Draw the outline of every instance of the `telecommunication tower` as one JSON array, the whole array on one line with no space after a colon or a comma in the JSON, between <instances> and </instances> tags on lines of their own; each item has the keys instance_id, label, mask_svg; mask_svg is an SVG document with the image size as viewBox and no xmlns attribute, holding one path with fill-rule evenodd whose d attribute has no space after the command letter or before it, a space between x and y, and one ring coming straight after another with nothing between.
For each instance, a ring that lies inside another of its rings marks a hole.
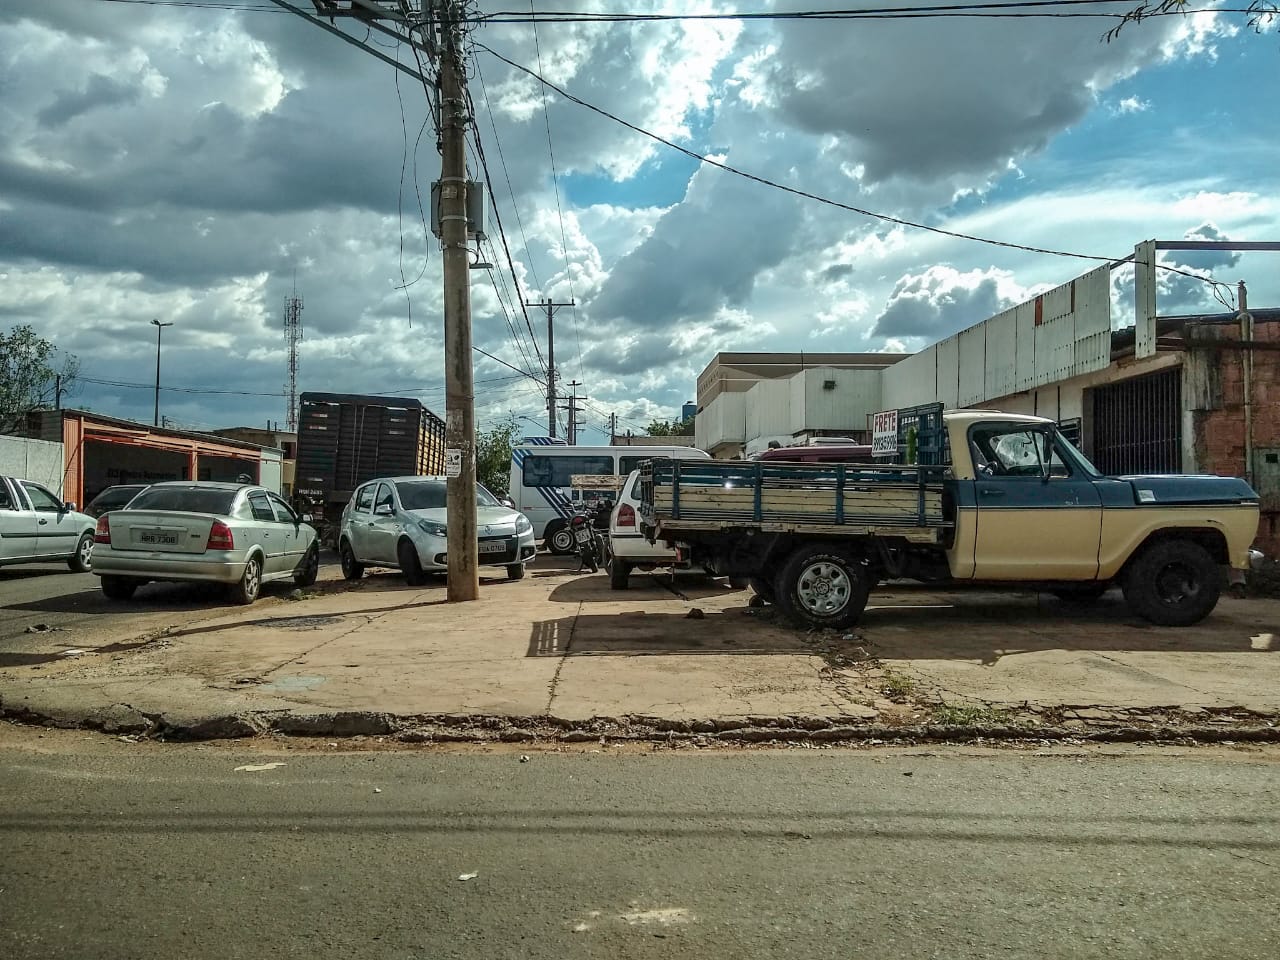
<instances>
[{"instance_id":1,"label":"telecommunication tower","mask_svg":"<svg viewBox=\"0 0 1280 960\"><path fill-rule=\"evenodd\" d=\"M288 349L287 409L286 418L288 432L295 432L297 428L297 394L298 346L303 338L302 316L303 304L302 297L298 295L295 282L293 292L284 300L284 322L285 338Z\"/></svg>"}]
</instances>

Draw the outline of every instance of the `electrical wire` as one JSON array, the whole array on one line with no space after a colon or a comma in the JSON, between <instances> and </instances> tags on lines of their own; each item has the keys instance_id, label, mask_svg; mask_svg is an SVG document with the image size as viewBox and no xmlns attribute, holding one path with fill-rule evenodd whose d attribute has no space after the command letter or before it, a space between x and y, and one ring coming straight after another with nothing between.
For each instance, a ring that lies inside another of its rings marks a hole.
<instances>
[{"instance_id":1,"label":"electrical wire","mask_svg":"<svg viewBox=\"0 0 1280 960\"><path fill-rule=\"evenodd\" d=\"M574 294L572 269L570 265L557 171L552 139L552 133L546 97L546 83L539 87L541 103L544 117L555 199L562 241L562 256L570 294L570 302L578 364L578 377L583 375L582 355L578 316L576 308L576 298ZM532 31L538 65L538 74L544 73L536 23L532 23ZM529 0L531 13L534 11L534 0Z\"/></svg>"}]
</instances>

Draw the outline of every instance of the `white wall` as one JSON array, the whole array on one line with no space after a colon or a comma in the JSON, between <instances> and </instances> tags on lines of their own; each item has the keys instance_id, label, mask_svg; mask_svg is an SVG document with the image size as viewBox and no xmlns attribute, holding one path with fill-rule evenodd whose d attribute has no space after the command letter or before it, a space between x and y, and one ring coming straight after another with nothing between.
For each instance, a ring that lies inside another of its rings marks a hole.
<instances>
[{"instance_id":1,"label":"white wall","mask_svg":"<svg viewBox=\"0 0 1280 960\"><path fill-rule=\"evenodd\" d=\"M866 430L867 416L882 408L881 370L853 370L834 368L813 368L791 377L791 433L795 435L808 430ZM834 389L825 389L824 384L829 381L835 384Z\"/></svg>"},{"instance_id":2,"label":"white wall","mask_svg":"<svg viewBox=\"0 0 1280 960\"><path fill-rule=\"evenodd\" d=\"M762 380L745 392L745 439L749 439L767 436L791 435L791 403L792 397L791 378L772 380Z\"/></svg>"},{"instance_id":3,"label":"white wall","mask_svg":"<svg viewBox=\"0 0 1280 960\"><path fill-rule=\"evenodd\" d=\"M275 448L262 448L259 472L259 484L276 493L282 493L282 465L283 451Z\"/></svg>"},{"instance_id":4,"label":"white wall","mask_svg":"<svg viewBox=\"0 0 1280 960\"><path fill-rule=\"evenodd\" d=\"M746 426L744 392L727 392L721 394L704 407L695 419L695 438L697 448L714 453L716 447L727 443L739 445L744 442Z\"/></svg>"},{"instance_id":5,"label":"white wall","mask_svg":"<svg viewBox=\"0 0 1280 960\"><path fill-rule=\"evenodd\" d=\"M12 476L41 483L61 497L62 492L64 469L63 443L6 436L0 436L0 475Z\"/></svg>"}]
</instances>

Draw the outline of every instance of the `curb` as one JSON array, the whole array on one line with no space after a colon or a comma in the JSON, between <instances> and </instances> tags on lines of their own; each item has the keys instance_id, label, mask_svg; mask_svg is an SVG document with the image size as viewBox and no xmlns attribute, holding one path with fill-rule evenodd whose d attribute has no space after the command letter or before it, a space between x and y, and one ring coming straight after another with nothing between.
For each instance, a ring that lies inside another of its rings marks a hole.
<instances>
[{"instance_id":1,"label":"curb","mask_svg":"<svg viewBox=\"0 0 1280 960\"><path fill-rule=\"evenodd\" d=\"M741 719L673 720L649 717L594 718L584 721L553 717L508 717L458 714L406 715L359 711L312 714L272 711L206 716L142 712L125 703L90 709L47 707L28 703L13 707L0 702L0 717L22 724L95 731L169 741L198 741L244 739L270 735L319 738L386 737L405 744L442 743L658 743L672 745L808 744L812 745L971 742L981 740L1012 742L1087 742L1280 743L1280 726L1273 719L1266 723L1175 724L1163 721L1140 725L1095 724L1079 726L1012 724L950 725L935 724L891 725L812 717L752 717Z\"/></svg>"}]
</instances>

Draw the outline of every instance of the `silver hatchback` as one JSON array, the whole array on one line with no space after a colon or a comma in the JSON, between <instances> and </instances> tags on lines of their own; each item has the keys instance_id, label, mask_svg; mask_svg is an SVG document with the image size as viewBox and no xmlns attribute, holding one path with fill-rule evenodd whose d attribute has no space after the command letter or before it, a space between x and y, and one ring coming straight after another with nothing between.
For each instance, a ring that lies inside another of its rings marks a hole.
<instances>
[{"instance_id":1,"label":"silver hatchback","mask_svg":"<svg viewBox=\"0 0 1280 960\"><path fill-rule=\"evenodd\" d=\"M139 586L151 581L210 582L226 584L232 600L244 604L253 603L263 583L291 578L299 587L315 583L320 555L316 531L302 520L280 496L261 487L229 483L176 481L154 484L134 498L125 509L108 512L98 519L93 554L93 572L101 578L101 589L109 599L127 600Z\"/></svg>"}]
</instances>

